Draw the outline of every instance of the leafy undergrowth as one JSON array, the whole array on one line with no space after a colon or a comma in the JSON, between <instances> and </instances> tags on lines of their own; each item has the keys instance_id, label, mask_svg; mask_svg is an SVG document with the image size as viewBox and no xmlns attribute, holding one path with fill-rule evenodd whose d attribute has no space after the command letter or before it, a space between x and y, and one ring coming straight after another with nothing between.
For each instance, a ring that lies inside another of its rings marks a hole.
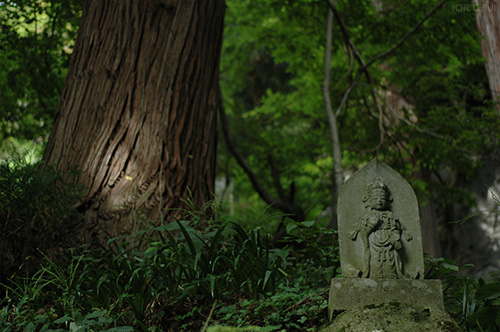
<instances>
[{"instance_id":1,"label":"leafy undergrowth","mask_svg":"<svg viewBox=\"0 0 500 332\"><path fill-rule=\"evenodd\" d=\"M484 331L493 332L500 331L500 274L492 275L488 283L482 279L475 279L471 277L464 277L463 269L472 268L472 265L468 264L461 267L457 266L453 260L440 257L435 259L426 258L426 263L428 270L427 279L442 279L445 307L451 315L460 325L464 331L471 332L475 331L486 332Z\"/></svg>"},{"instance_id":2,"label":"leafy undergrowth","mask_svg":"<svg viewBox=\"0 0 500 332\"><path fill-rule=\"evenodd\" d=\"M82 226L82 217L74 207L84 192L84 188L74 183L78 173L75 169L64 176L56 172L54 168L50 166L43 167L39 164L32 165L27 158L17 155L9 159L0 161L0 217L2 233L0 239L0 281L17 273L31 273L37 270L40 263L43 259L42 251L54 257L61 256L64 248L75 246L77 242L74 235Z\"/></svg>"},{"instance_id":3,"label":"leafy undergrowth","mask_svg":"<svg viewBox=\"0 0 500 332\"><path fill-rule=\"evenodd\" d=\"M309 285L300 284L302 280L291 286L280 286L276 294L256 299L250 299L232 296L216 301L210 306L201 306L190 298L163 304L158 303L157 311L152 314L157 317L156 325L167 331L196 331L205 326L211 326L212 331L223 326L239 326L247 328L252 325L252 331L315 331L318 327L326 322L327 294L329 289L325 288L318 289Z\"/></svg>"},{"instance_id":4,"label":"leafy undergrowth","mask_svg":"<svg viewBox=\"0 0 500 332\"><path fill-rule=\"evenodd\" d=\"M2 287L6 295L0 303L0 331L18 330L33 331L48 330L97 331L130 331L134 330L195 331L209 325L260 326L267 330L312 330L326 321L327 287L339 264L334 231L318 229L313 222L298 223L288 220L287 227L289 234L277 247L273 245L269 236L261 234L259 229L244 230L240 225L231 222L215 225L202 232L196 229L196 222L180 221L148 229L132 236L113 239L108 248L96 250L74 249L70 258L63 264L54 262L47 258L39 271L28 277L16 276Z\"/></svg>"},{"instance_id":5,"label":"leafy undergrowth","mask_svg":"<svg viewBox=\"0 0 500 332\"><path fill-rule=\"evenodd\" d=\"M149 229L132 236L113 239L107 248L98 250L74 249L65 263L56 263L47 257L39 271L30 276L16 276L2 286L5 296L0 302L0 331L65 331L206 331L210 332L237 331L315 331L326 322L328 284L330 279L337 274L339 263L335 232L317 227L313 222L298 223L287 220L288 236L276 246L257 229L245 230L237 224L229 222L211 226L203 232L196 229L196 222L180 221ZM461 277L455 262L442 258L426 260L429 271L428 278L443 278L446 306L465 331L498 331L500 324L500 278L488 282Z\"/></svg>"}]
</instances>

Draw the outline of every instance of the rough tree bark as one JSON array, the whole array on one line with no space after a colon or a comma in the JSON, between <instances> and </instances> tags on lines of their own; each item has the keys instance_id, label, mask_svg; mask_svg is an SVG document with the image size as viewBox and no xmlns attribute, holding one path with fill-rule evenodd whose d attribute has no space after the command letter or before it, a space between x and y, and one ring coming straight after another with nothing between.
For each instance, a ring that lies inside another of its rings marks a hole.
<instances>
[{"instance_id":1,"label":"rough tree bark","mask_svg":"<svg viewBox=\"0 0 500 332\"><path fill-rule=\"evenodd\" d=\"M496 102L500 102L500 7L497 0L473 0L473 4L477 6L476 12L476 16L479 33L484 37L481 43L482 52L486 59L485 64L489 82L492 98ZM500 106L498 104L496 108L500 110Z\"/></svg>"},{"instance_id":2,"label":"rough tree bark","mask_svg":"<svg viewBox=\"0 0 500 332\"><path fill-rule=\"evenodd\" d=\"M151 218L180 216L179 209L192 205L198 209L213 197L215 176L217 86L225 7L224 0L205 1L197 0L87 0L85 6L57 117L44 156L45 162L54 164L63 172L73 165L80 167L82 184L88 188L88 195L81 206L91 224L98 224L113 235L130 232L134 224L133 218L125 218L132 211L139 211Z\"/></svg>"}]
</instances>

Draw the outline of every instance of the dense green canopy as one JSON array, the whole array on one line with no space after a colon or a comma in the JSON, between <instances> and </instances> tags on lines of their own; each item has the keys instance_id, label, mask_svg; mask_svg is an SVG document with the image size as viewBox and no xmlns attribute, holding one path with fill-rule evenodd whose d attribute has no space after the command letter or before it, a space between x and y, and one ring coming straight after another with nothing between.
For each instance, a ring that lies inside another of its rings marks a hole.
<instances>
[{"instance_id":1,"label":"dense green canopy","mask_svg":"<svg viewBox=\"0 0 500 332\"><path fill-rule=\"evenodd\" d=\"M79 20L81 9L81 1L52 0L48 1L28 0L0 1L0 86L0 147L5 151L17 146L21 150L28 147L34 148L32 143L43 144L50 129L60 97Z\"/></svg>"},{"instance_id":2,"label":"dense green canopy","mask_svg":"<svg viewBox=\"0 0 500 332\"><path fill-rule=\"evenodd\" d=\"M334 163L321 88L324 75L326 19L329 2L320 0L286 1L277 0L255 1L228 0L220 79L231 132L238 148L265 189L275 196L288 196L307 213L308 218L314 218L330 204L331 172ZM338 117L343 166L348 173L376 155L407 176L412 176L423 168L433 171L446 167L469 176L484 156L494 150L498 140L498 115L492 107L474 10L464 10L465 1L448 1L437 10L390 55L374 62L368 69L370 81L364 73L352 90ZM1 50L0 73L0 144L4 151L15 143L25 149L27 142L43 143L50 129L63 84L81 10L81 2L59 0L0 1ZM352 44L365 63L393 47L425 17L437 3L428 0L388 1L338 1L335 5ZM335 111L360 68L352 47L348 47L337 18L333 25L332 59L330 93ZM244 206L249 201L257 205L259 201L246 175L237 165L221 139L218 167L220 174L230 177L236 184L236 199ZM415 179L413 185L425 191L428 184Z\"/></svg>"},{"instance_id":3,"label":"dense green canopy","mask_svg":"<svg viewBox=\"0 0 500 332\"><path fill-rule=\"evenodd\" d=\"M408 177L424 168L435 171L445 166L469 176L483 156L494 150L498 137L498 114L492 107L474 11L459 11L461 1L449 1L436 11L390 55L369 66L370 82L363 76L350 94L345 107L338 116L343 166L349 170L376 156L386 161ZM296 199L313 217L329 203L330 170L333 166L329 142L329 135L321 91L325 55L326 1L228 1L221 81L232 130L238 145L266 187L277 195L280 189L271 175L274 167L283 188L288 189L293 182L297 188ZM353 44L365 63L393 47L425 17L437 3L425 1L380 1L376 7L372 1L337 1L336 7ZM330 93L335 111L360 68L351 48L347 46L337 19L333 27L332 61ZM427 184L415 180L413 185L425 190ZM232 175L241 178L240 170L229 168Z\"/></svg>"}]
</instances>

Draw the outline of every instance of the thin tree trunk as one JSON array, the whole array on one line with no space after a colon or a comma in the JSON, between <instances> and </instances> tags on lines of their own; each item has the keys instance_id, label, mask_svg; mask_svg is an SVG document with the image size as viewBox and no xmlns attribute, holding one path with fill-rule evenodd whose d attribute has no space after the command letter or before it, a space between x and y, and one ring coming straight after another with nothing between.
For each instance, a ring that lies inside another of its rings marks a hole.
<instances>
[{"instance_id":1,"label":"thin tree trunk","mask_svg":"<svg viewBox=\"0 0 500 332\"><path fill-rule=\"evenodd\" d=\"M323 98L330 132L330 138L332 146L333 166L332 178L333 177L331 194L332 198L332 211L327 227L334 228L336 227L336 214L337 200L344 182L342 165L341 162L341 154L340 141L338 129L337 116L333 111L330 96L330 83L331 59L332 53L331 49L332 39L333 13L332 9L328 8L327 24L326 31L325 59L324 76L324 81L322 85Z\"/></svg>"},{"instance_id":2,"label":"thin tree trunk","mask_svg":"<svg viewBox=\"0 0 500 332\"><path fill-rule=\"evenodd\" d=\"M425 202L419 206L423 250L432 257L442 257L442 252L438 229L438 219L436 211L436 203L432 187L429 189L429 195L426 202ZM430 178L431 176L429 169L421 165L421 169L414 174L415 177L427 183L431 184L432 182Z\"/></svg>"},{"instance_id":3,"label":"thin tree trunk","mask_svg":"<svg viewBox=\"0 0 500 332\"><path fill-rule=\"evenodd\" d=\"M86 211L89 221L97 223L113 235L131 232L135 221L122 219L133 211L139 211L150 218L181 216L181 211L172 209L192 207L199 209L213 196L215 179L217 87L225 5L223 0L206 1L196 0L88 0L85 6L58 114L44 156L45 163L56 163L58 170L65 171L73 165L80 167L82 183L88 188L88 195L81 208Z\"/></svg>"},{"instance_id":4,"label":"thin tree trunk","mask_svg":"<svg viewBox=\"0 0 500 332\"><path fill-rule=\"evenodd\" d=\"M481 43L482 52L486 59L485 64L489 82L492 98L495 102L500 102L500 7L498 1L490 0L473 0L473 4L477 6L476 13L477 23L479 32L484 38ZM497 109L500 109L500 105L497 104Z\"/></svg>"}]
</instances>

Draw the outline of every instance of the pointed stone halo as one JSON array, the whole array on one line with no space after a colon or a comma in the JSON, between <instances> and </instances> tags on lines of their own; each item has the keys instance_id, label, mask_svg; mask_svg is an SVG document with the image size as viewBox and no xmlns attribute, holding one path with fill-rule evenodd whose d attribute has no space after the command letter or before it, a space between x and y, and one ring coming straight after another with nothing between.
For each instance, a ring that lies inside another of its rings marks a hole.
<instances>
[{"instance_id":1,"label":"pointed stone halo","mask_svg":"<svg viewBox=\"0 0 500 332\"><path fill-rule=\"evenodd\" d=\"M423 279L424 269L420 222L418 204L415 194L409 183L398 173L390 167L378 159L373 160L349 178L342 189L338 201L338 225L341 267L343 278L369 277L399 279ZM380 208L371 205L378 204L370 202L377 199L377 195L385 200L385 206ZM380 263L391 259L396 261L391 263L398 266L391 267L388 263ZM391 244L382 244L388 242L395 242Z\"/></svg>"}]
</instances>

